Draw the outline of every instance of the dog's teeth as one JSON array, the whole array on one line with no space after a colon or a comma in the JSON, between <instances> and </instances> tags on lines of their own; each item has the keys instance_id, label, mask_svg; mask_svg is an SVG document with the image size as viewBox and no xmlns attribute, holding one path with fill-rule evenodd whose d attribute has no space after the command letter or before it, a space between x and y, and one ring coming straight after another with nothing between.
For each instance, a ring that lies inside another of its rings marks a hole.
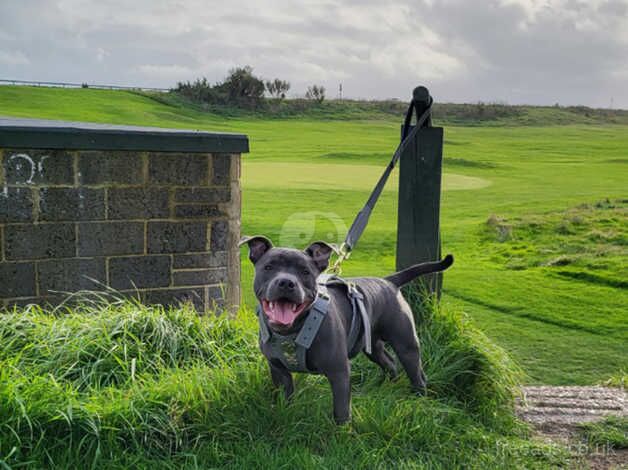
<instances>
[{"instance_id":1,"label":"dog's teeth","mask_svg":"<svg viewBox=\"0 0 628 470\"><path fill-rule=\"evenodd\" d=\"M269 302L269 305L272 310L273 308L274 310L275 306L274 302Z\"/></svg>"},{"instance_id":2,"label":"dog's teeth","mask_svg":"<svg viewBox=\"0 0 628 470\"><path fill-rule=\"evenodd\" d=\"M295 312L297 308L297 305L293 303L292 305L291 303L291 308L293 312Z\"/></svg>"}]
</instances>

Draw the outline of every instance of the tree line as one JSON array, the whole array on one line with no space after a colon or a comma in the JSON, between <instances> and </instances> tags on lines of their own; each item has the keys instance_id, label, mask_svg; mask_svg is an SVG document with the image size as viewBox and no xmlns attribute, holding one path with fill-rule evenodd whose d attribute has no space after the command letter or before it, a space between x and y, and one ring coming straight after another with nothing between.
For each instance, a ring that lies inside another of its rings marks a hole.
<instances>
[{"instance_id":1,"label":"tree line","mask_svg":"<svg viewBox=\"0 0 628 470\"><path fill-rule=\"evenodd\" d=\"M230 106L247 109L256 109L261 107L265 104L267 95L271 100L278 101L284 100L291 86L289 82L278 78L271 80L264 80L253 73L252 66L236 67L230 70L227 77L222 81L211 85L206 78L199 78L194 81L179 82L171 91L198 103L214 105ZM325 87L318 85L308 86L304 99L321 104L325 99Z\"/></svg>"}]
</instances>

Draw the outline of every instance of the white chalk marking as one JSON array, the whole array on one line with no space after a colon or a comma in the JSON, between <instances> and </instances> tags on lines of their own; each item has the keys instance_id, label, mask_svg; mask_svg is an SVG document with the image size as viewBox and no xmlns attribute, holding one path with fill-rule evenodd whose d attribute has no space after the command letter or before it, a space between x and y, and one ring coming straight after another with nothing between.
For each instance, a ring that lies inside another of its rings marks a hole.
<instances>
[{"instance_id":1,"label":"white chalk marking","mask_svg":"<svg viewBox=\"0 0 628 470\"><path fill-rule=\"evenodd\" d=\"M43 164L45 160L49 158L48 154L41 157L41 158L37 165L38 169L38 172L40 176L43 176Z\"/></svg>"},{"instance_id":2,"label":"white chalk marking","mask_svg":"<svg viewBox=\"0 0 628 470\"><path fill-rule=\"evenodd\" d=\"M32 184L36 173L37 166L33 160L29 155L20 153L21 154L15 154L10 157L9 162L17 158L24 160L30 164L31 173L29 178L24 182L27 184ZM21 170L21 164L16 164L16 168L18 171Z\"/></svg>"}]
</instances>

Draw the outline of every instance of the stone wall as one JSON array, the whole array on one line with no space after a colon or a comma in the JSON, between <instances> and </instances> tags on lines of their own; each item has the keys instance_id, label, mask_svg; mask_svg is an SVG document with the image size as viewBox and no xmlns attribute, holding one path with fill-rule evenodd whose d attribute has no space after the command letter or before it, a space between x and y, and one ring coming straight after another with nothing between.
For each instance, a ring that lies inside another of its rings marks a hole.
<instances>
[{"instance_id":1,"label":"stone wall","mask_svg":"<svg viewBox=\"0 0 628 470\"><path fill-rule=\"evenodd\" d=\"M71 292L111 288L125 295L139 296L146 303L172 304L190 300L201 312L239 303L239 262L238 247L240 215L239 153L213 153L5 148L0 150L0 307L38 303L57 304Z\"/></svg>"}]
</instances>

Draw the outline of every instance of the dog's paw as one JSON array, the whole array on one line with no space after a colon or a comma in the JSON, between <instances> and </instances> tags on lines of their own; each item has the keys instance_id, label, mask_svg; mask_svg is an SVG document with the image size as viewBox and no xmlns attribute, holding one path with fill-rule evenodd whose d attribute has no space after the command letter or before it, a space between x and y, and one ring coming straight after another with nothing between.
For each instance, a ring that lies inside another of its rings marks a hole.
<instances>
[{"instance_id":1,"label":"dog's paw","mask_svg":"<svg viewBox=\"0 0 628 470\"><path fill-rule=\"evenodd\" d=\"M335 414L334 415L334 420L336 424L340 426L343 425L350 423L351 419L351 413L349 412L348 414L340 416Z\"/></svg>"},{"instance_id":2,"label":"dog's paw","mask_svg":"<svg viewBox=\"0 0 628 470\"><path fill-rule=\"evenodd\" d=\"M427 385L426 383L423 383L412 387L412 391L418 396L426 396L428 392Z\"/></svg>"},{"instance_id":3,"label":"dog's paw","mask_svg":"<svg viewBox=\"0 0 628 470\"><path fill-rule=\"evenodd\" d=\"M427 388L425 387L421 388L417 388L413 389L415 395L420 397L425 396L427 396Z\"/></svg>"}]
</instances>

